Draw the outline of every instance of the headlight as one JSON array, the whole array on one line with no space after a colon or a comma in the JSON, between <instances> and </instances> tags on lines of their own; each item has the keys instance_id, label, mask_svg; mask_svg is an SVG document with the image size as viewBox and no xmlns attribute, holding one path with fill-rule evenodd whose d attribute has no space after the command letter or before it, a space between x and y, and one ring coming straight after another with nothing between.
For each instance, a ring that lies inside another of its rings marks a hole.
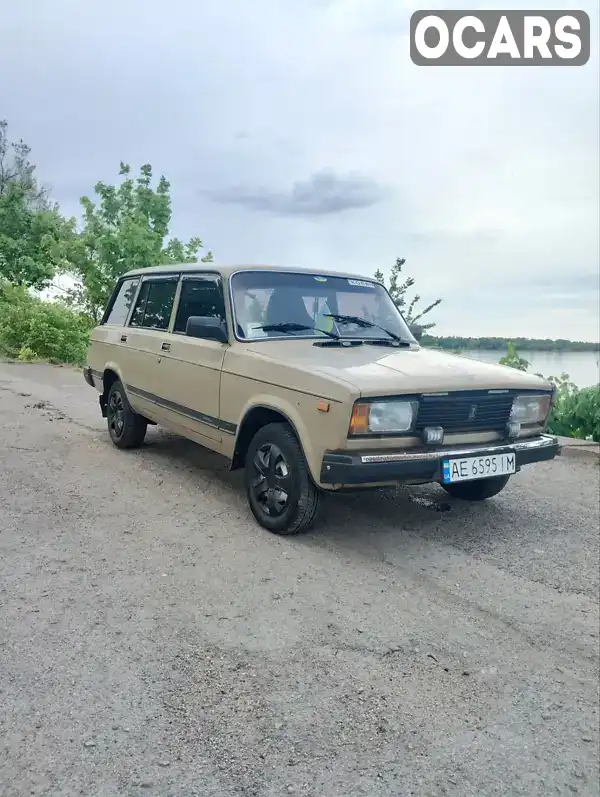
<instances>
[{"instance_id":1,"label":"headlight","mask_svg":"<svg viewBox=\"0 0 600 797\"><path fill-rule=\"evenodd\" d=\"M357 402L354 406L350 424L350 435L385 434L406 432L412 429L418 406L417 402L407 401L377 401L375 402Z\"/></svg>"},{"instance_id":2,"label":"headlight","mask_svg":"<svg viewBox=\"0 0 600 797\"><path fill-rule=\"evenodd\" d=\"M551 394L543 395L527 395L517 396L514 401L509 421L523 424L527 424L544 423L549 412L550 408Z\"/></svg>"}]
</instances>

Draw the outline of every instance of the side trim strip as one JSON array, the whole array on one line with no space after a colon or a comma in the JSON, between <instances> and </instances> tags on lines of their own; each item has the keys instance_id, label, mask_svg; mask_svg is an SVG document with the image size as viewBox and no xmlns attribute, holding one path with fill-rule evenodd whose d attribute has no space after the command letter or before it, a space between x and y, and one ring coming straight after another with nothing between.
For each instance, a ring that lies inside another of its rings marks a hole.
<instances>
[{"instance_id":1,"label":"side trim strip","mask_svg":"<svg viewBox=\"0 0 600 797\"><path fill-rule=\"evenodd\" d=\"M161 407L178 413L196 421L220 430L234 436L237 430L237 425L221 420L168 400L154 394L128 384L124 387L130 392Z\"/></svg>"}]
</instances>

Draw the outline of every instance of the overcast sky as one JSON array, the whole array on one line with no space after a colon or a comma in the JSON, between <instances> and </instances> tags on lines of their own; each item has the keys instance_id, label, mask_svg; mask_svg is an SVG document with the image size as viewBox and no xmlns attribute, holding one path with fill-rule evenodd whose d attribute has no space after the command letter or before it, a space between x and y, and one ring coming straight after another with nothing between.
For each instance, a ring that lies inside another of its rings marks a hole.
<instances>
[{"instance_id":1,"label":"overcast sky","mask_svg":"<svg viewBox=\"0 0 600 797\"><path fill-rule=\"evenodd\" d=\"M526 8L582 8L593 17L593 57L585 67L415 67L408 55L408 22L413 9L428 7L484 8L486 3L433 3L419 6L399 0L16 0L0 0L0 118L7 117L12 137L24 137L33 148L39 174L67 214L78 214L78 197L92 191L96 180L115 180L121 159L136 167L148 161L172 182L174 236L200 235L218 262L285 264L332 268L370 274L378 267L385 271L402 255L424 299L445 298L433 317L440 334L552 337L599 340L598 172L599 168L598 2L526 2Z\"/></svg>"}]
</instances>

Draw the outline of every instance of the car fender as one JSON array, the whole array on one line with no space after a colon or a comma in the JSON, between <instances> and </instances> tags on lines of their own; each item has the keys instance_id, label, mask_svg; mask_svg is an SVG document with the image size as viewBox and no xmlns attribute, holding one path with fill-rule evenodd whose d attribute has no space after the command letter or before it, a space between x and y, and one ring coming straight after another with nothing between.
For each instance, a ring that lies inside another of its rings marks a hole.
<instances>
[{"instance_id":1,"label":"car fender","mask_svg":"<svg viewBox=\"0 0 600 797\"><path fill-rule=\"evenodd\" d=\"M271 394L254 395L244 406L241 413L236 435L236 442L244 421L250 411L256 408L263 408L272 410L279 413L287 420L294 431L301 445L313 479L318 484L320 473L322 452L316 451L311 441L310 436L298 407L282 398Z\"/></svg>"},{"instance_id":2,"label":"car fender","mask_svg":"<svg viewBox=\"0 0 600 797\"><path fill-rule=\"evenodd\" d=\"M115 372L119 380L123 386L127 395L127 386L125 380L123 379L121 369L115 362L111 361L106 363L103 369L103 379L106 371L111 371Z\"/></svg>"}]
</instances>

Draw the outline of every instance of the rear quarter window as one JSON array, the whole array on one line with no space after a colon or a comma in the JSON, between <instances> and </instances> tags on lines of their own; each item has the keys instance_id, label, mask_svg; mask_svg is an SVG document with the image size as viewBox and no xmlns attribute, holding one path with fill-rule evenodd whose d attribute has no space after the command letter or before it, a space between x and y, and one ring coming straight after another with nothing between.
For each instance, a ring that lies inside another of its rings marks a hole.
<instances>
[{"instance_id":1,"label":"rear quarter window","mask_svg":"<svg viewBox=\"0 0 600 797\"><path fill-rule=\"evenodd\" d=\"M106 324L124 326L130 311L139 283L139 278L131 278L123 281L121 284L104 323Z\"/></svg>"}]
</instances>

